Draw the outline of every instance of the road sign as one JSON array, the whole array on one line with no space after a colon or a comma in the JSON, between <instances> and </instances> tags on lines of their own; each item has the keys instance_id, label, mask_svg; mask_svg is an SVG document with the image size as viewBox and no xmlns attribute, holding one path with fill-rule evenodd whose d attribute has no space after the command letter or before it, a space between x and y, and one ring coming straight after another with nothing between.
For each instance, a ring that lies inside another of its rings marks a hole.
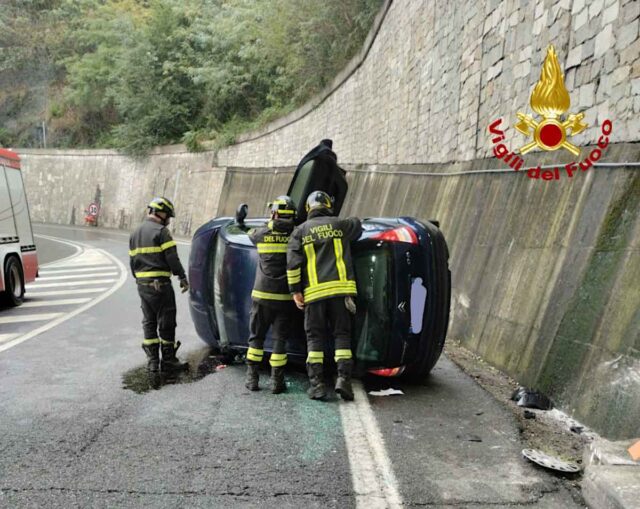
<instances>
[{"instance_id":1,"label":"road sign","mask_svg":"<svg viewBox=\"0 0 640 509\"><path fill-rule=\"evenodd\" d=\"M91 203L88 208L88 214L95 217L96 216L98 215L99 209L99 205L95 203Z\"/></svg>"}]
</instances>

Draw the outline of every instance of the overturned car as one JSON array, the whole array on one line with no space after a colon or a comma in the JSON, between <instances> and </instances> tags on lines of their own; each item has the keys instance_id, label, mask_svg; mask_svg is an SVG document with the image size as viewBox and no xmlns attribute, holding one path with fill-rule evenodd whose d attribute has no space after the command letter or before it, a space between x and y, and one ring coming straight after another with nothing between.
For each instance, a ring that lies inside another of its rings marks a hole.
<instances>
[{"instance_id":1,"label":"overturned car","mask_svg":"<svg viewBox=\"0 0 640 509\"><path fill-rule=\"evenodd\" d=\"M451 280L448 264L448 247L436 221L424 221L409 217L363 219L363 234L352 246L358 293L352 348L356 361L356 372L418 379L427 375L438 360L445 342L449 317ZM231 356L247 350L248 344L251 297L258 257L256 249L246 233L247 227L259 227L268 223L268 218L246 219L241 207L235 218L225 217L213 219L199 228L193 238L189 264L190 288L190 310L198 334L205 342ZM314 189L327 192L334 199L334 213L339 214L348 190L344 170L337 165L335 157L327 145L321 144L306 155L299 164L287 192L297 206L299 222L306 220L305 200ZM303 312L294 315L293 334L286 345L290 361L304 363L306 358L306 343L303 325ZM264 351L271 352L271 339L267 338Z\"/></svg>"}]
</instances>

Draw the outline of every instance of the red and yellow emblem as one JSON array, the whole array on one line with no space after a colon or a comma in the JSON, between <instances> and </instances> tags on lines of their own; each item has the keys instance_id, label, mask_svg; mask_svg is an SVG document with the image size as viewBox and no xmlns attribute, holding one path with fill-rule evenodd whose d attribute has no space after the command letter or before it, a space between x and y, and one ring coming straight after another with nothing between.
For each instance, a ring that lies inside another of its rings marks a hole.
<instances>
[{"instance_id":1,"label":"red and yellow emblem","mask_svg":"<svg viewBox=\"0 0 640 509\"><path fill-rule=\"evenodd\" d=\"M540 78L531 95L530 104L533 110L544 119L538 123L532 116L518 112L517 114L519 121L514 127L528 138L532 136L533 140L519 149L520 154L525 154L537 146L545 151L552 151L564 148L576 156L580 154L580 148L567 141L568 131L570 137L578 134L589 126L583 122L584 113L570 114L563 122L560 117L570 108L570 97L564 83L564 78L559 64L554 46L549 45L543 66Z\"/></svg>"}]
</instances>

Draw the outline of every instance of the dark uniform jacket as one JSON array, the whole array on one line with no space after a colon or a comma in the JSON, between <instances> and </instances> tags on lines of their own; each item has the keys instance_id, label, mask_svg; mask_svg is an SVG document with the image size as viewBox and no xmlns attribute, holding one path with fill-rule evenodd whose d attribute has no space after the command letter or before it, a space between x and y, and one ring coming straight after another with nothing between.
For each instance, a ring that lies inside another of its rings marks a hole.
<instances>
[{"instance_id":1,"label":"dark uniform jacket","mask_svg":"<svg viewBox=\"0 0 640 509\"><path fill-rule=\"evenodd\" d=\"M249 230L249 238L256 245L259 257L259 261L252 296L253 300L272 303L276 302L291 301L292 297L289 292L286 275L287 260L286 255L289 237L294 227L293 219L273 219L266 227Z\"/></svg>"},{"instance_id":2,"label":"dark uniform jacket","mask_svg":"<svg viewBox=\"0 0 640 509\"><path fill-rule=\"evenodd\" d=\"M287 255L287 276L289 287L291 293L304 292L305 304L333 297L357 295L357 291L350 246L350 242L359 238L362 232L361 221L357 218L342 219L330 215L329 210L317 209L310 212L308 220L294 230L289 241Z\"/></svg>"},{"instance_id":3,"label":"dark uniform jacket","mask_svg":"<svg viewBox=\"0 0 640 509\"><path fill-rule=\"evenodd\" d=\"M155 279L170 278L172 273L181 279L186 277L184 269L179 259L175 242L172 238L168 228L148 217L131 235L129 245L130 264L133 275L140 282L149 281Z\"/></svg>"}]
</instances>

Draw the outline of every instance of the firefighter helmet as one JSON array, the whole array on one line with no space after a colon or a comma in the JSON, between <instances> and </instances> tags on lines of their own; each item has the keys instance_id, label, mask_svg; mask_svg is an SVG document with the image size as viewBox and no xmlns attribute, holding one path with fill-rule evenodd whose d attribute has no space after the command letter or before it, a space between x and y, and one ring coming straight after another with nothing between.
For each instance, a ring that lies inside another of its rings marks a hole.
<instances>
[{"instance_id":1,"label":"firefighter helmet","mask_svg":"<svg viewBox=\"0 0 640 509\"><path fill-rule=\"evenodd\" d=\"M293 201L289 196L285 195L281 195L276 198L273 202L269 204L270 209L272 213L276 213L280 216L291 217L295 218L296 214L296 207Z\"/></svg>"},{"instance_id":2,"label":"firefighter helmet","mask_svg":"<svg viewBox=\"0 0 640 509\"><path fill-rule=\"evenodd\" d=\"M170 217L175 217L174 206L171 201L163 197L154 197L148 205L149 212L151 213L162 212L166 213Z\"/></svg>"},{"instance_id":3,"label":"firefighter helmet","mask_svg":"<svg viewBox=\"0 0 640 509\"><path fill-rule=\"evenodd\" d=\"M332 209L333 205L333 202L329 195L323 191L313 191L308 197L306 201L306 211L308 212L312 210L317 208L321 208Z\"/></svg>"}]
</instances>

